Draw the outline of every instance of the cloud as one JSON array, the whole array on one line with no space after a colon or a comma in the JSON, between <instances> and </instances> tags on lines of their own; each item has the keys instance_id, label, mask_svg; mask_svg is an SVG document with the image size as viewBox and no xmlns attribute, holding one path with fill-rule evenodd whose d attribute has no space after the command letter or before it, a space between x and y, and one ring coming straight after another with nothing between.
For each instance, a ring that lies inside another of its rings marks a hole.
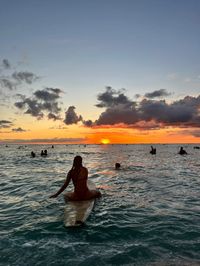
<instances>
[{"instance_id":1,"label":"cloud","mask_svg":"<svg viewBox=\"0 0 200 266\"><path fill-rule=\"evenodd\" d=\"M123 90L115 90L110 87L106 87L106 91L103 93L99 94L97 99L100 103L96 104L96 106L101 108L106 106L106 110L103 112L101 114L94 124L97 125L112 125L122 123L128 124L126 125L132 124L138 121L138 117L137 112L135 108L137 103L131 100L124 94Z\"/></svg>"},{"instance_id":2,"label":"cloud","mask_svg":"<svg viewBox=\"0 0 200 266\"><path fill-rule=\"evenodd\" d=\"M35 81L39 79L39 77L34 74L34 73L26 71L22 71L18 72L14 72L12 75L12 77L16 80L21 83L22 82L24 82L28 84L32 84Z\"/></svg>"},{"instance_id":3,"label":"cloud","mask_svg":"<svg viewBox=\"0 0 200 266\"><path fill-rule=\"evenodd\" d=\"M12 122L7 120L0 120L0 128L8 128L12 126Z\"/></svg>"},{"instance_id":4,"label":"cloud","mask_svg":"<svg viewBox=\"0 0 200 266\"><path fill-rule=\"evenodd\" d=\"M17 102L14 104L17 108L22 109L20 110L26 109L25 114L30 114L30 115L38 118L39 119L43 118L44 115L42 111L43 109L42 104L37 101L36 99L26 98L24 99L22 99L22 101Z\"/></svg>"},{"instance_id":5,"label":"cloud","mask_svg":"<svg viewBox=\"0 0 200 266\"><path fill-rule=\"evenodd\" d=\"M195 137L196 137L200 138L200 130L196 130L198 131L190 131L190 134L194 136Z\"/></svg>"},{"instance_id":6,"label":"cloud","mask_svg":"<svg viewBox=\"0 0 200 266\"><path fill-rule=\"evenodd\" d=\"M143 130L157 130L161 128L162 128L162 123L159 123L153 120L149 121L147 121L141 120L143 121L139 121L134 124L134 126L132 125L130 126L131 128L134 127L134 129Z\"/></svg>"},{"instance_id":7,"label":"cloud","mask_svg":"<svg viewBox=\"0 0 200 266\"><path fill-rule=\"evenodd\" d=\"M10 75L4 75L1 72L0 79L0 86L2 89L6 89L13 90L18 88L18 86L24 83L29 85L39 79L39 77L33 73L28 71L20 71L18 72L16 71ZM8 59L3 59L2 62L2 72L5 70L11 69L12 67Z\"/></svg>"},{"instance_id":8,"label":"cloud","mask_svg":"<svg viewBox=\"0 0 200 266\"><path fill-rule=\"evenodd\" d=\"M65 118L63 122L67 125L77 124L80 121L82 121L82 117L81 116L76 114L75 109L77 109L73 106L70 106L66 112L65 113Z\"/></svg>"},{"instance_id":9,"label":"cloud","mask_svg":"<svg viewBox=\"0 0 200 266\"><path fill-rule=\"evenodd\" d=\"M0 84L1 88L6 88L10 90L16 89L17 84L11 80L7 78L3 77L0 77Z\"/></svg>"},{"instance_id":10,"label":"cloud","mask_svg":"<svg viewBox=\"0 0 200 266\"><path fill-rule=\"evenodd\" d=\"M82 121L85 126L88 127L92 127L93 125L93 121L91 120L84 120Z\"/></svg>"},{"instance_id":11,"label":"cloud","mask_svg":"<svg viewBox=\"0 0 200 266\"><path fill-rule=\"evenodd\" d=\"M146 93L145 96L147 98L151 98L149 99L153 98L167 96L171 95L171 93L169 93L164 89L159 89L161 90L156 90L150 93Z\"/></svg>"},{"instance_id":12,"label":"cloud","mask_svg":"<svg viewBox=\"0 0 200 266\"><path fill-rule=\"evenodd\" d=\"M116 124L123 123L128 125L136 123L138 120L138 115L136 110L134 109L136 108L126 107L122 105L117 107L107 108L105 112L102 112L98 119L95 122L96 125L112 125Z\"/></svg>"},{"instance_id":13,"label":"cloud","mask_svg":"<svg viewBox=\"0 0 200 266\"><path fill-rule=\"evenodd\" d=\"M56 130L54 129L59 130L63 130L64 128L64 130L68 129L68 127L61 125L57 125L59 126L55 126L48 128L51 130Z\"/></svg>"},{"instance_id":14,"label":"cloud","mask_svg":"<svg viewBox=\"0 0 200 266\"><path fill-rule=\"evenodd\" d=\"M191 135L195 137L200 138L200 130L198 129L196 130L183 130L181 133L181 134L186 135Z\"/></svg>"},{"instance_id":15,"label":"cloud","mask_svg":"<svg viewBox=\"0 0 200 266\"><path fill-rule=\"evenodd\" d=\"M20 127L16 128L13 128L12 131L15 132L26 132L28 130L25 130Z\"/></svg>"},{"instance_id":16,"label":"cloud","mask_svg":"<svg viewBox=\"0 0 200 266\"><path fill-rule=\"evenodd\" d=\"M145 99L141 101L139 106L138 111L140 114L140 120L148 121L153 120L157 122L163 123L163 125L180 126L186 126L199 127L200 125L200 116L199 112L200 104L200 96L196 97L186 96L185 98L178 101L176 101L170 104L167 104L164 100L160 101L150 100Z\"/></svg>"},{"instance_id":17,"label":"cloud","mask_svg":"<svg viewBox=\"0 0 200 266\"><path fill-rule=\"evenodd\" d=\"M62 93L62 90L57 88L46 88L42 90L38 90L33 94L37 97L36 98L44 101L51 102L59 98L61 96L58 94Z\"/></svg>"},{"instance_id":18,"label":"cloud","mask_svg":"<svg viewBox=\"0 0 200 266\"><path fill-rule=\"evenodd\" d=\"M200 127L200 95L196 97L187 96L180 100L168 103L164 100L147 99L147 98L140 100L142 101L135 102L129 99L124 93L125 92L115 90L109 87L107 87L105 92L98 95L98 99L100 103L95 105L100 108L105 108L105 110L101 113L96 121L86 120L88 121L82 120L82 121L85 126L95 127L102 126L113 126L118 125L121 127L130 127L143 130L150 129L155 129L162 128L170 126L183 127ZM167 96L169 94L164 90L159 90L154 92L147 95L149 97L158 97L165 95Z\"/></svg>"},{"instance_id":19,"label":"cloud","mask_svg":"<svg viewBox=\"0 0 200 266\"><path fill-rule=\"evenodd\" d=\"M15 102L15 106L19 109L21 110L25 110L24 114L29 114L32 116L37 117L37 119L41 119L45 116L45 112L48 112L48 117L49 119L53 119L55 120L60 119L58 115L61 110L57 101L60 97L61 90L57 88L56 89L52 88L46 88L42 90L38 90L33 93L33 96L28 98L23 95L19 94L16 95L22 100Z\"/></svg>"},{"instance_id":20,"label":"cloud","mask_svg":"<svg viewBox=\"0 0 200 266\"><path fill-rule=\"evenodd\" d=\"M78 143L87 141L87 138L51 138L49 139L2 139L1 138L0 143L31 143L39 143L43 144L48 143Z\"/></svg>"},{"instance_id":21,"label":"cloud","mask_svg":"<svg viewBox=\"0 0 200 266\"><path fill-rule=\"evenodd\" d=\"M10 128L13 124L11 121L5 120L0 120L0 129L3 128Z\"/></svg>"},{"instance_id":22,"label":"cloud","mask_svg":"<svg viewBox=\"0 0 200 266\"><path fill-rule=\"evenodd\" d=\"M57 120L61 120L60 116L56 116L55 114L51 113L49 113L47 117L49 118L47 119L51 119L55 121Z\"/></svg>"},{"instance_id":23,"label":"cloud","mask_svg":"<svg viewBox=\"0 0 200 266\"><path fill-rule=\"evenodd\" d=\"M125 106L129 106L133 105L134 102L130 101L127 97L127 96L124 95L123 90L115 90L110 87L106 87L106 91L104 93L100 93L97 98L97 99L99 102L96 106L101 108L104 107L115 107L121 105Z\"/></svg>"},{"instance_id":24,"label":"cloud","mask_svg":"<svg viewBox=\"0 0 200 266\"><path fill-rule=\"evenodd\" d=\"M3 68L6 69L10 69L11 67L11 65L9 61L7 60L9 59L3 59L2 62Z\"/></svg>"}]
</instances>

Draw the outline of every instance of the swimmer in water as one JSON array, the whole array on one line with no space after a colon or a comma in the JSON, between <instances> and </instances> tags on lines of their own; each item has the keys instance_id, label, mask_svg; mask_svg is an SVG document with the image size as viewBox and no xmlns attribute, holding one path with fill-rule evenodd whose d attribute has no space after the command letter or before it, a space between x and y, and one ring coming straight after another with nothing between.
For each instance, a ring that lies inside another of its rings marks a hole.
<instances>
[{"instance_id":1,"label":"swimmer in water","mask_svg":"<svg viewBox=\"0 0 200 266\"><path fill-rule=\"evenodd\" d=\"M186 155L188 153L182 148L184 147L181 147L179 153L181 155Z\"/></svg>"}]
</instances>

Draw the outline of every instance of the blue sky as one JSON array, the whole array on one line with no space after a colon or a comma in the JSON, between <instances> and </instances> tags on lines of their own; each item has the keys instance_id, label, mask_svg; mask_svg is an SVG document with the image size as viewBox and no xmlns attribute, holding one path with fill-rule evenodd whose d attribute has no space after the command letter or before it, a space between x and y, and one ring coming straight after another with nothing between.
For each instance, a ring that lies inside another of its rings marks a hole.
<instances>
[{"instance_id":1,"label":"blue sky","mask_svg":"<svg viewBox=\"0 0 200 266\"><path fill-rule=\"evenodd\" d=\"M67 91L83 88L89 91L101 89L107 85L118 88L125 87L128 91L137 93L162 88L176 91L185 93L190 85L187 81L191 78L191 83L196 83L200 72L200 53L198 52L200 43L200 19L199 15L200 9L200 1L169 0L131 1L127 0L123 1L116 0L98 1L60 1L20 1L1 1L0 21L1 43L1 56L13 62L20 61L26 56L31 70L44 77L42 82L65 87ZM195 93L196 87L191 85L190 91Z\"/></svg>"},{"instance_id":2,"label":"blue sky","mask_svg":"<svg viewBox=\"0 0 200 266\"><path fill-rule=\"evenodd\" d=\"M75 105L79 112L88 119L101 112L94 106L97 102L97 95L103 92L105 86L110 86L117 90L125 87L127 96L134 100L135 94L143 95L147 93L162 89L172 93L168 100L174 101L187 95L198 96L200 89L200 55L199 51L200 43L200 0L194 0L100 0L75 0L71 1L65 0L20 0L16 1L6 0L0 0L0 51L1 61L6 58L15 70L32 72L41 77L36 83L29 88L22 86L15 91L9 91L10 96L19 93L29 96L36 90L46 87L57 87L63 89L63 104L66 108L71 105ZM7 91L1 88L1 92L6 95Z\"/></svg>"}]
</instances>

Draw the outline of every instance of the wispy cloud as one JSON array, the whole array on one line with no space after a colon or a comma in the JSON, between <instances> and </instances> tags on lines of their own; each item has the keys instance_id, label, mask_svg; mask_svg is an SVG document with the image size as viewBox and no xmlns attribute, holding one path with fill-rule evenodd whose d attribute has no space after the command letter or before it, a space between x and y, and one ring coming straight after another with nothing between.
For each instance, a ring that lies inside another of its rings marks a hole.
<instances>
[{"instance_id":1,"label":"wispy cloud","mask_svg":"<svg viewBox=\"0 0 200 266\"><path fill-rule=\"evenodd\" d=\"M10 128L13 124L11 121L7 120L0 120L0 129L3 128Z\"/></svg>"},{"instance_id":2,"label":"wispy cloud","mask_svg":"<svg viewBox=\"0 0 200 266\"><path fill-rule=\"evenodd\" d=\"M185 135L189 135L200 138L200 130L199 129L195 129L193 130L183 130L182 129L181 134Z\"/></svg>"},{"instance_id":3,"label":"wispy cloud","mask_svg":"<svg viewBox=\"0 0 200 266\"><path fill-rule=\"evenodd\" d=\"M151 98L149 99L156 98L157 98L171 95L172 94L168 92L164 89L159 89L161 90L156 90L152 92L148 93L147 92L144 96L147 98Z\"/></svg>"},{"instance_id":4,"label":"wispy cloud","mask_svg":"<svg viewBox=\"0 0 200 266\"><path fill-rule=\"evenodd\" d=\"M0 77L0 87L6 89L12 90L16 89L17 84L18 83L14 82L8 78L4 77Z\"/></svg>"},{"instance_id":5,"label":"wispy cloud","mask_svg":"<svg viewBox=\"0 0 200 266\"><path fill-rule=\"evenodd\" d=\"M6 91L7 89L11 91L18 88L19 86L24 84L29 85L33 84L33 83L39 79L40 79L40 77L29 71L14 71L14 72L10 74L10 72L14 69L8 59L3 59L2 61L1 68L2 66L0 77L0 88ZM8 71L9 69L9 73Z\"/></svg>"},{"instance_id":6,"label":"wispy cloud","mask_svg":"<svg viewBox=\"0 0 200 266\"><path fill-rule=\"evenodd\" d=\"M54 129L59 130L63 130L64 128L64 130L68 129L68 127L61 125L57 126L55 126L48 128L51 130L56 130Z\"/></svg>"},{"instance_id":7,"label":"wispy cloud","mask_svg":"<svg viewBox=\"0 0 200 266\"><path fill-rule=\"evenodd\" d=\"M32 97L27 97L23 95L19 94L17 96L22 100L15 102L15 105L18 109L23 110L25 114L29 114L34 117L38 119L42 119L45 115L46 112L48 112L47 116L49 120L50 119L56 120L60 119L59 114L61 110L61 109L57 100L60 98L60 94L62 93L62 90L57 88L46 88L42 90L38 90L34 92Z\"/></svg>"},{"instance_id":8,"label":"wispy cloud","mask_svg":"<svg viewBox=\"0 0 200 266\"><path fill-rule=\"evenodd\" d=\"M40 139L36 138L37 139L6 139L2 139L1 138L0 143L31 143L43 143L41 144L50 143L78 143L87 141L87 138L50 138Z\"/></svg>"},{"instance_id":9,"label":"wispy cloud","mask_svg":"<svg viewBox=\"0 0 200 266\"><path fill-rule=\"evenodd\" d=\"M32 84L35 81L39 79L39 77L34 74L34 73L26 71L21 71L19 72L15 72L12 74L12 78L19 82L20 83L24 82L28 84Z\"/></svg>"},{"instance_id":10,"label":"wispy cloud","mask_svg":"<svg viewBox=\"0 0 200 266\"><path fill-rule=\"evenodd\" d=\"M9 61L7 60L9 59L3 59L2 61L2 65L4 69L10 69L11 67L11 65Z\"/></svg>"},{"instance_id":11,"label":"wispy cloud","mask_svg":"<svg viewBox=\"0 0 200 266\"><path fill-rule=\"evenodd\" d=\"M22 133L20 132L26 132L28 130L23 129L20 127L16 128L11 129L13 130L11 131L16 132Z\"/></svg>"}]
</instances>

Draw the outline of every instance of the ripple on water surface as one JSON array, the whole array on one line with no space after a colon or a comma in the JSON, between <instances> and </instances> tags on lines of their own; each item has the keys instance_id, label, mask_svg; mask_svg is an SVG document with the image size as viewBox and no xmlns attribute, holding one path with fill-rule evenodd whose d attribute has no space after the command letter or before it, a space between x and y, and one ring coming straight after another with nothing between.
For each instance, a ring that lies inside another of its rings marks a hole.
<instances>
[{"instance_id":1,"label":"ripple on water surface","mask_svg":"<svg viewBox=\"0 0 200 266\"><path fill-rule=\"evenodd\" d=\"M53 150L50 146L28 145L18 149L16 145L11 145L7 148L1 144L0 155L1 176L0 183L0 211L1 265L157 265L200 265L200 197L199 150L194 150L191 144L187 146L188 156L177 156L179 145L157 145L157 155L153 156L149 154L150 145L86 145L55 145ZM95 208L83 227L66 229L63 225L64 202L62 196L56 199L49 199L48 196L53 193L62 185L68 171L71 167L73 157L79 153L83 158L84 164L89 170L89 176L101 190L102 198L96 201ZM48 149L48 156L44 158L40 156L41 149ZM113 168L116 162L121 163L121 169L117 171ZM31 159L30 154L32 150L36 153L36 157Z\"/></svg>"}]
</instances>

